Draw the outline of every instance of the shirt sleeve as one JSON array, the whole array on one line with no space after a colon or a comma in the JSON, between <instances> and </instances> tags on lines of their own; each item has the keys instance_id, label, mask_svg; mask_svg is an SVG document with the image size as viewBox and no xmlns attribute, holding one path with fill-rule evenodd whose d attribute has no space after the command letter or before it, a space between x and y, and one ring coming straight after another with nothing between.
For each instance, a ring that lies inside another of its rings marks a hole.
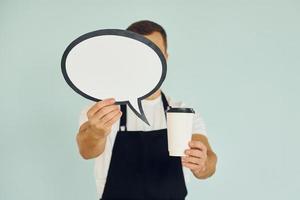
<instances>
[{"instance_id":1,"label":"shirt sleeve","mask_svg":"<svg viewBox=\"0 0 300 200\"><path fill-rule=\"evenodd\" d=\"M201 116L200 113L196 112L195 113L195 114L193 118L193 129L192 127L193 133L199 133L203 135L207 136L206 126L205 125L204 121Z\"/></svg>"}]
</instances>

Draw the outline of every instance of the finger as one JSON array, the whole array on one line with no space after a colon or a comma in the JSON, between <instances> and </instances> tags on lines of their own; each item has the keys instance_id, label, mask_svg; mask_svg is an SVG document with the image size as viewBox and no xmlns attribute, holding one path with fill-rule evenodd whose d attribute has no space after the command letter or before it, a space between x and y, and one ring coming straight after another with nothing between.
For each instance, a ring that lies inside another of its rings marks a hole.
<instances>
[{"instance_id":1,"label":"finger","mask_svg":"<svg viewBox=\"0 0 300 200\"><path fill-rule=\"evenodd\" d=\"M108 98L110 99L105 99L96 103L88 110L87 115L88 119L89 119L99 110L103 107L109 105L116 103L114 102L116 101L112 98Z\"/></svg>"},{"instance_id":2,"label":"finger","mask_svg":"<svg viewBox=\"0 0 300 200\"><path fill-rule=\"evenodd\" d=\"M190 148L196 148L201 150L205 152L207 152L207 147L200 141L190 141L189 144Z\"/></svg>"},{"instance_id":3,"label":"finger","mask_svg":"<svg viewBox=\"0 0 300 200\"><path fill-rule=\"evenodd\" d=\"M101 120L101 118L113 111L115 110L119 110L117 105L113 105L111 106L107 106L103 108L91 117L89 120L90 121L92 125L99 125L103 124Z\"/></svg>"},{"instance_id":4,"label":"finger","mask_svg":"<svg viewBox=\"0 0 300 200\"><path fill-rule=\"evenodd\" d=\"M120 111L119 110L118 114L117 114L103 125L106 127L110 127L118 120L119 120L122 115L122 112Z\"/></svg>"},{"instance_id":5,"label":"finger","mask_svg":"<svg viewBox=\"0 0 300 200\"><path fill-rule=\"evenodd\" d=\"M98 120L102 120L103 116L104 117L111 112L115 111L115 110L119 111L120 109L121 108L117 105L109 105L111 106L106 106L101 109L95 114L94 115L92 118L94 118Z\"/></svg>"},{"instance_id":6,"label":"finger","mask_svg":"<svg viewBox=\"0 0 300 200\"><path fill-rule=\"evenodd\" d=\"M182 157L182 161L187 163L191 163L199 165L200 164L204 161L203 160L199 158L187 156L183 156L185 157Z\"/></svg>"},{"instance_id":7,"label":"finger","mask_svg":"<svg viewBox=\"0 0 300 200\"><path fill-rule=\"evenodd\" d=\"M113 111L104 116L101 120L95 119L91 120L91 121L96 128L99 129L109 129L112 127L110 126L109 126L105 123L111 120L117 115L122 112L118 110L114 110L116 111Z\"/></svg>"},{"instance_id":8,"label":"finger","mask_svg":"<svg viewBox=\"0 0 300 200\"><path fill-rule=\"evenodd\" d=\"M185 154L189 156L200 158L201 158L205 159L207 156L208 155L204 152L198 149L187 149L189 150L185 150Z\"/></svg>"},{"instance_id":9,"label":"finger","mask_svg":"<svg viewBox=\"0 0 300 200\"><path fill-rule=\"evenodd\" d=\"M103 116L100 120L102 124L104 124L110 120L121 111L118 109L116 109Z\"/></svg>"},{"instance_id":10,"label":"finger","mask_svg":"<svg viewBox=\"0 0 300 200\"><path fill-rule=\"evenodd\" d=\"M200 167L196 164L183 162L182 163L183 166L188 168L192 170L195 170L199 168Z\"/></svg>"}]
</instances>

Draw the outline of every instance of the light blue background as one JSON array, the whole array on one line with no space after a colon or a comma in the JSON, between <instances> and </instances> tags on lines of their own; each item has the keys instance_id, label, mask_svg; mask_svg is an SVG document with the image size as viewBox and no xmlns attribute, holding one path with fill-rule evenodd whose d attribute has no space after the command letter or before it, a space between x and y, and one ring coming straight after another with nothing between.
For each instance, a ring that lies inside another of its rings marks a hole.
<instances>
[{"instance_id":1,"label":"light blue background","mask_svg":"<svg viewBox=\"0 0 300 200\"><path fill-rule=\"evenodd\" d=\"M169 36L169 58L167 79L163 86L166 93L174 98L185 102L200 111L207 124L209 139L219 158L217 173L206 181L193 179L189 187L189 199L194 200L203 199L212 200L227 199L242 200L265 199L280 200L284 199L295 200L300 198L299 124L300 46L300 3L296 0L241 0L213 1L193 0L186 1L96 0L62 0L58 1L16 0L0 0L0 87L1 91L0 116L0 200L12 199L34 200L97 199L93 174L93 160L86 161L79 156L75 140L78 124L79 111L89 102L71 90L62 77L60 69L60 60L65 47L74 39L84 33L103 28L126 28L130 23L143 19L153 20L163 25Z\"/></svg>"}]
</instances>

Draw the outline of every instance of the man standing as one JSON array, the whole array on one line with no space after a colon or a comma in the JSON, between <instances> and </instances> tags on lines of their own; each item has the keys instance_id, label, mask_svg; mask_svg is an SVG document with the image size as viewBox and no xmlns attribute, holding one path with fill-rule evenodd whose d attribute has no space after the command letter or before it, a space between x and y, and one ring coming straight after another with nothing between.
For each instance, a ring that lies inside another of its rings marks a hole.
<instances>
[{"instance_id":1,"label":"man standing","mask_svg":"<svg viewBox=\"0 0 300 200\"><path fill-rule=\"evenodd\" d=\"M80 129L77 135L77 141L80 153L84 159L89 159L96 158L95 167L96 182L98 194L101 199L145 199L149 200L162 199L184 199L187 194L186 183L189 171L196 177L200 179L204 179L209 177L214 174L216 167L217 157L210 146L207 137L204 122L198 113L195 114L193 121L193 136L189 144L190 149L185 152L186 156L181 157L169 157L167 147L167 135L165 112L167 106L178 107L184 107L184 103L173 100L158 89L155 93L142 101L144 112L151 126L149 126L141 120L125 105L117 106L113 98L100 101L82 111L80 122ZM165 30L158 24L147 20L136 22L129 26L127 30L143 35L157 45L164 55L166 59L168 58L167 47L167 36Z\"/></svg>"}]
</instances>

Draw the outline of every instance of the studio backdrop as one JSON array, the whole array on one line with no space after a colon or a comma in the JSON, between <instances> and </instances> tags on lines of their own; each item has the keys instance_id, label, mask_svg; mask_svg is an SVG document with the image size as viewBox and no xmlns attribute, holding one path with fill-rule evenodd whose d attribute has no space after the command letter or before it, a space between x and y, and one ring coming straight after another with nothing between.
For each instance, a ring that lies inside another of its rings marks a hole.
<instances>
[{"instance_id":1,"label":"studio backdrop","mask_svg":"<svg viewBox=\"0 0 300 200\"><path fill-rule=\"evenodd\" d=\"M79 117L81 110L92 102L76 93L67 85L61 72L61 58L67 46L77 37L91 31L102 29L126 29L128 25L139 20L148 19L159 23L166 29L168 36L168 72L162 87L163 91L177 100L183 101L201 114L206 124L208 138L218 157L217 171L210 179L200 180L193 177L188 185L188 200L217 200L221 199L236 200L270 199L275 200L289 199L294 200L299 199L300 173L299 148L300 132L299 126L300 114L299 104L300 44L300 2L295 0L247 0L209 1L199 0L181 1L145 0L111 1L97 0L84 1L78 0L26 0L0 0L0 7L0 140L0 200L68 200L97 199L94 175L94 160L83 160L79 153L76 142L76 136L79 126Z\"/></svg>"}]
</instances>

